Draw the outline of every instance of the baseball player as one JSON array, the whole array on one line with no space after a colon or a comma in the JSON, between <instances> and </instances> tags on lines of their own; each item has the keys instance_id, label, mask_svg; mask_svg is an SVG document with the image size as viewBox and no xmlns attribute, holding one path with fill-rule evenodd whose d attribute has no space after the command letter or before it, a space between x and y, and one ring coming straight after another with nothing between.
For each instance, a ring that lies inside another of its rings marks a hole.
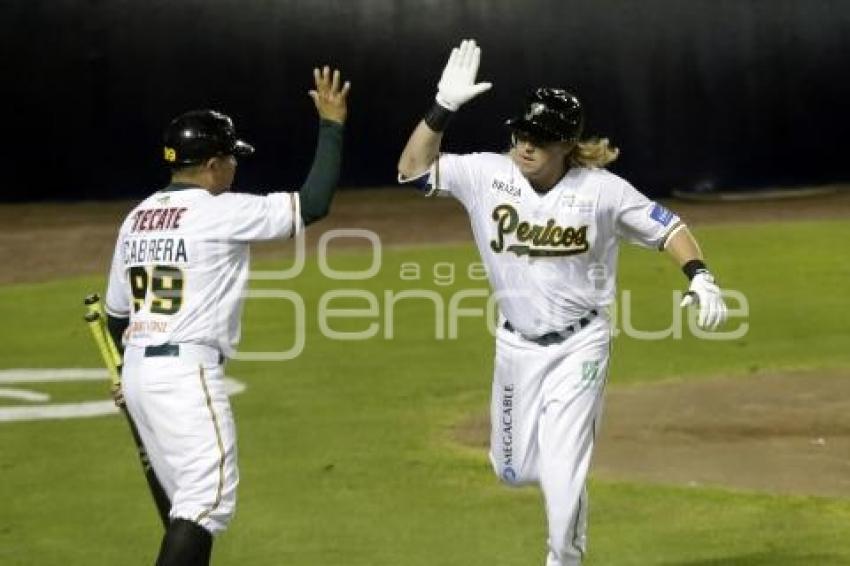
<instances>
[{"instance_id":1,"label":"baseball player","mask_svg":"<svg viewBox=\"0 0 850 566\"><path fill-rule=\"evenodd\" d=\"M674 213L645 197L626 181L603 168L618 156L606 139L583 139L583 108L577 96L563 89L539 88L531 93L521 114L507 121L512 143L508 153L439 154L442 135L453 114L466 102L491 88L491 83L476 83L481 50L468 39L452 51L439 83L435 103L413 132L398 162L400 181L412 183L434 195L451 195L460 201L468 213L476 243L485 264L499 307L491 407L490 458L495 472L507 485L539 484L543 491L548 523L547 566L579 565L585 553L588 503L585 486L610 363L611 323L607 309L614 299L619 241L667 251L681 266L691 285L682 305L697 303L700 327L714 329L726 318L726 306L691 233Z\"/></svg>"},{"instance_id":2,"label":"baseball player","mask_svg":"<svg viewBox=\"0 0 850 566\"><path fill-rule=\"evenodd\" d=\"M238 476L235 426L228 399L223 387L223 361L239 340L241 302L249 271L249 244L254 241L292 238L307 225L326 216L338 180L349 83L341 84L339 70L314 69L315 90L309 91L321 120L314 163L299 192L274 192L263 196L229 193L238 158L252 155L254 147L237 139L231 118L211 110L193 110L174 119L165 131L164 161L172 170L171 185L151 195L132 210L120 227L105 300L110 332L124 344L122 382L123 394L158 479L170 501L170 518L156 562L158 566L209 565L213 536L225 530L234 513Z\"/></svg>"}]
</instances>

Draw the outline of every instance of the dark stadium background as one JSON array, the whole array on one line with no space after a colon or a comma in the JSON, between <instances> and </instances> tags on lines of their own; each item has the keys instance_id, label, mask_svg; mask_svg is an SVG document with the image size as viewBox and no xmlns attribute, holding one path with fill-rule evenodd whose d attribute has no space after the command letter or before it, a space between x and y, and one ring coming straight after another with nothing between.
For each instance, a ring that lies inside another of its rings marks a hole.
<instances>
[{"instance_id":1,"label":"dark stadium background","mask_svg":"<svg viewBox=\"0 0 850 566\"><path fill-rule=\"evenodd\" d=\"M810 185L850 180L847 158L850 40L850 2L837 0L606 0L602 1L402 0L170 0L5 0L0 7L0 41L4 62L3 201L127 198L143 195L163 184L167 174L160 164L160 131L171 117L193 107L212 107L232 114L243 137L257 146L257 156L241 163L236 188L258 190L298 187L310 163L315 136L315 114L307 94L314 64L337 64L353 83L342 186L384 186L395 182L395 161L408 133L430 103L449 48L467 36L477 39L484 50L480 79L493 81L494 89L464 109L452 125L443 148L451 151L498 150L507 146L502 120L518 110L525 90L540 85L573 87L586 102L588 133L609 136L623 151L613 169L650 195L664 195L675 189L726 189Z\"/></svg>"}]
</instances>

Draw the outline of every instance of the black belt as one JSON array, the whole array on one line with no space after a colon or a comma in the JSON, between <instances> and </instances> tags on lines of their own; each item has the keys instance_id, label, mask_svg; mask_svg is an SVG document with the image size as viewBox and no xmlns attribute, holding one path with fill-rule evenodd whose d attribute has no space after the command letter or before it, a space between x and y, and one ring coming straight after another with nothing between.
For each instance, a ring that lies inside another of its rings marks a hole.
<instances>
[{"instance_id":1,"label":"black belt","mask_svg":"<svg viewBox=\"0 0 850 566\"><path fill-rule=\"evenodd\" d=\"M144 357L179 357L180 353L180 348L179 344L173 344L167 343L165 344L150 346L146 346L144 350ZM224 354L219 354L219 363L223 364L225 360Z\"/></svg>"},{"instance_id":2,"label":"black belt","mask_svg":"<svg viewBox=\"0 0 850 566\"><path fill-rule=\"evenodd\" d=\"M592 319L598 315L598 311L593 308L586 316L581 318L574 323L568 326L563 330L550 332L541 336L532 338L526 337L525 338L540 345L546 345L559 344L566 340L571 335L589 325ZM507 330L514 333L519 334L507 319L502 326Z\"/></svg>"},{"instance_id":3,"label":"black belt","mask_svg":"<svg viewBox=\"0 0 850 566\"><path fill-rule=\"evenodd\" d=\"M178 344L171 344L167 343L164 344L145 347L144 352L145 357L176 357L180 355L180 349Z\"/></svg>"}]
</instances>

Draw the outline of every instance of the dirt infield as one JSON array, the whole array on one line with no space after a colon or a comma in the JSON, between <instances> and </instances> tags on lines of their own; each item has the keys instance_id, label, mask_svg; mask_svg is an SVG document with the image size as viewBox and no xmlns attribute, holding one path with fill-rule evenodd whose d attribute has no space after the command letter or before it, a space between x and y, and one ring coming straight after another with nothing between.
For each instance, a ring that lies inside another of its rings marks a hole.
<instances>
[{"instance_id":1,"label":"dirt infield","mask_svg":"<svg viewBox=\"0 0 850 566\"><path fill-rule=\"evenodd\" d=\"M850 376L834 372L751 376L745 379L725 379L610 389L594 469L595 477L688 485L713 485L778 492L849 497L850 489ZM0 205L0 284L37 282L72 276L106 273L119 222L134 205L129 202ZM312 250L319 235L331 228L360 228L375 231L385 245L433 244L471 240L465 212L453 199L424 199L410 189L391 188L341 192L328 219L308 231L307 250ZM762 202L721 203L667 202L691 225L850 217L850 187L825 196ZM486 416L475 415L455 427L457 441L474 446L486 446L488 425ZM291 243L257 245L254 257L271 258L291 253Z\"/></svg>"},{"instance_id":2,"label":"dirt infield","mask_svg":"<svg viewBox=\"0 0 850 566\"><path fill-rule=\"evenodd\" d=\"M610 389L606 394L605 410L591 474L596 478L691 486L713 486L791 494L850 497L850 376L843 372L806 372L753 376L746 378L664 383ZM488 444L489 416L485 414L474 416L458 424L454 431L457 440L466 445L484 447Z\"/></svg>"},{"instance_id":3,"label":"dirt infield","mask_svg":"<svg viewBox=\"0 0 850 566\"><path fill-rule=\"evenodd\" d=\"M60 204L53 203L0 205L0 284L45 281L54 278L106 272L119 223L135 203L127 201ZM470 241L471 235L465 213L458 203L448 198L424 199L412 189L393 187L382 189L342 191L335 201L331 215L308 231L308 250L313 249L315 240L326 230L336 228L360 228L375 231L385 245L424 244ZM829 195L789 200L733 203L699 203L680 201L667 202L690 224L697 226L704 223L742 222L850 217L850 187L844 187ZM254 257L269 258L289 253L291 243L261 244L254 248ZM349 245L357 245L358 239L349 239Z\"/></svg>"}]
</instances>

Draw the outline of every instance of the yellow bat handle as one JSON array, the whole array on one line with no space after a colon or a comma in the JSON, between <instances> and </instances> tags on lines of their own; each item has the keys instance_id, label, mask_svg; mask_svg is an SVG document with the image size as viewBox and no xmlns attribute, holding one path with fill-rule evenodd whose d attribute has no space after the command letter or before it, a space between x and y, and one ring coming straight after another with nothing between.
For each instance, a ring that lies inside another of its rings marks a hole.
<instances>
[{"instance_id":1,"label":"yellow bat handle","mask_svg":"<svg viewBox=\"0 0 850 566\"><path fill-rule=\"evenodd\" d=\"M107 328L106 321L106 316L100 301L98 300L97 302L89 306L90 311L95 310L99 316L99 323L107 345L108 349L113 361L113 365L117 367L121 366L123 362L119 351Z\"/></svg>"},{"instance_id":2,"label":"yellow bat handle","mask_svg":"<svg viewBox=\"0 0 850 566\"><path fill-rule=\"evenodd\" d=\"M120 373L119 369L123 362L120 353L107 328L105 314L98 294L90 294L84 300L87 310L85 317L106 366L110 374L112 384L116 386L120 385Z\"/></svg>"},{"instance_id":3,"label":"yellow bat handle","mask_svg":"<svg viewBox=\"0 0 850 566\"><path fill-rule=\"evenodd\" d=\"M109 373L112 384L116 386L120 383L120 378L116 364L109 347L107 343L107 339L111 339L104 331L104 323L102 318L99 313L90 311L85 317L86 321L106 367Z\"/></svg>"}]
</instances>

